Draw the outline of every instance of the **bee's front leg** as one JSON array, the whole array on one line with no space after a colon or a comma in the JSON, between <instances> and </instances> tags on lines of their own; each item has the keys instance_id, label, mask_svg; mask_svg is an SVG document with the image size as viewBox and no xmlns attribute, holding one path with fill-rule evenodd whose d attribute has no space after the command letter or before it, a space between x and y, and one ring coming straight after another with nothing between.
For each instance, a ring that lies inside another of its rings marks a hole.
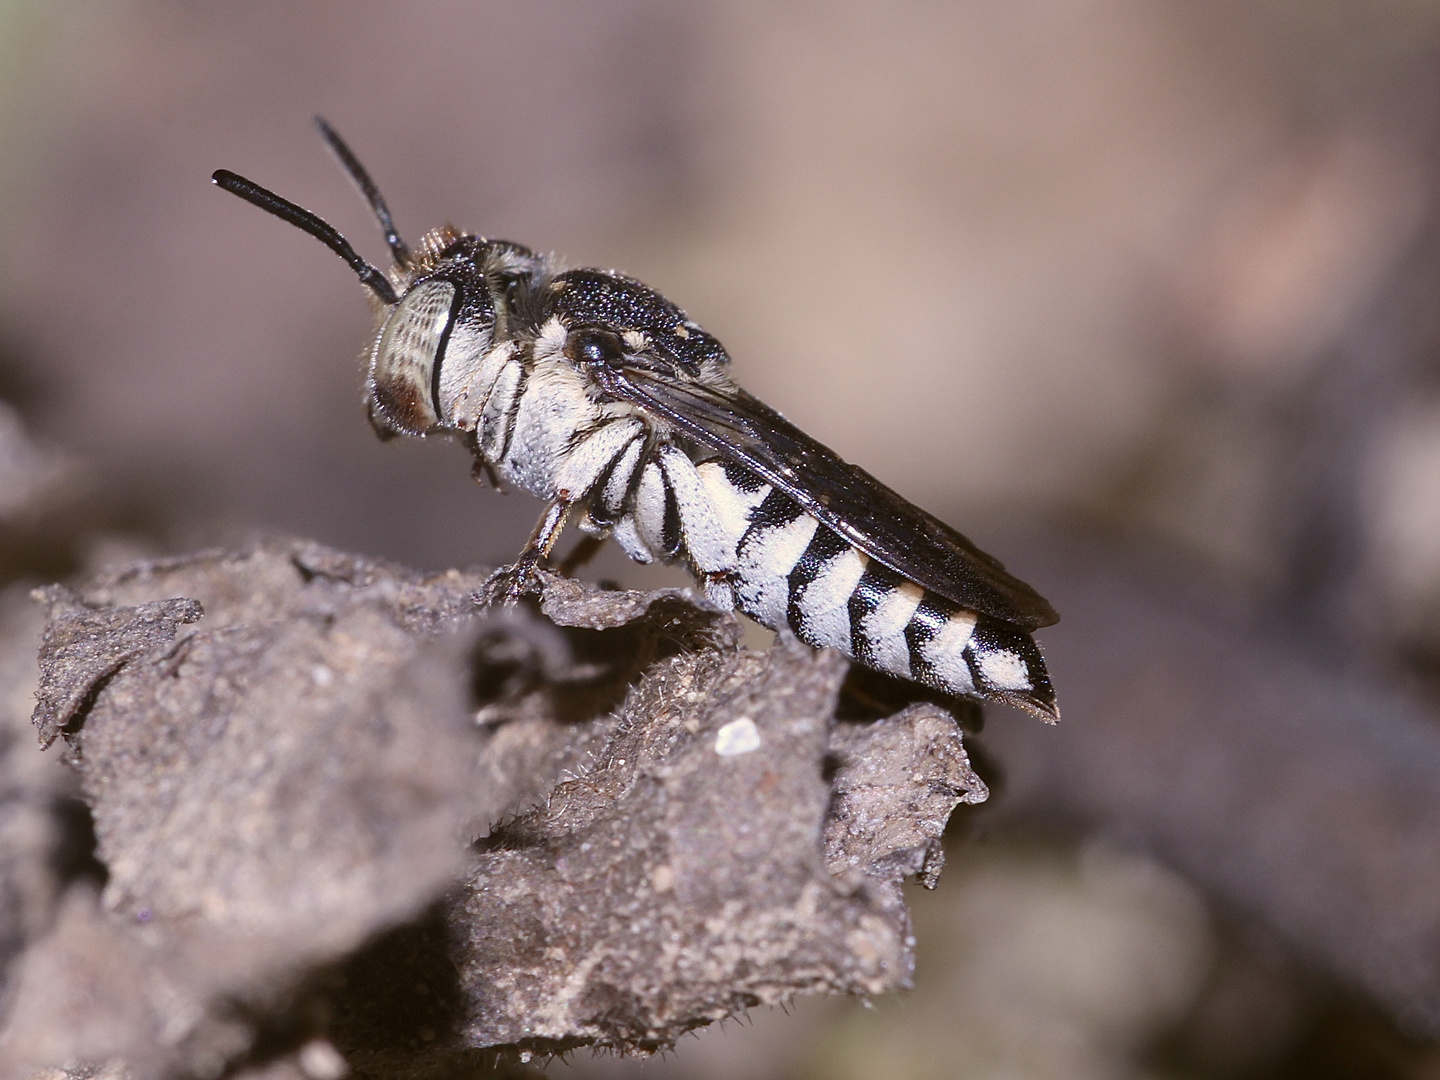
<instances>
[{"instance_id":1,"label":"bee's front leg","mask_svg":"<svg viewBox=\"0 0 1440 1080\"><path fill-rule=\"evenodd\" d=\"M475 596L478 601L487 604L498 601L508 605L516 604L526 594L540 591L540 584L536 570L540 562L548 556L563 528L572 505L570 499L558 498L547 506L530 539L514 563L496 570L487 580Z\"/></svg>"}]
</instances>

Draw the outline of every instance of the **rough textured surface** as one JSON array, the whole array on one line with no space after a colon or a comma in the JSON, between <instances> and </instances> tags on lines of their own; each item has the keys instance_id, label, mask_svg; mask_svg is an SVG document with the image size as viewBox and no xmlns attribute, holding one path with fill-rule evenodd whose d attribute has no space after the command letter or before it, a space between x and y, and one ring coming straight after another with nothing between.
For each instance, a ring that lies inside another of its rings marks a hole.
<instances>
[{"instance_id":1,"label":"rough textured surface","mask_svg":"<svg viewBox=\"0 0 1440 1080\"><path fill-rule=\"evenodd\" d=\"M740 649L737 622L683 590L604 593L547 574L537 606L480 610L471 598L485 576L452 572L428 577L299 542L269 541L241 550L150 562L36 595L49 608L35 721L46 741L63 736L92 813L105 885L72 887L50 933L35 937L18 968L0 1059L7 1075L56 1066L174 1076L455 1076L518 1068L514 1054L590 1044L653 1051L699 1025L811 991L875 995L910 984L913 940L897 884L913 872L933 883L938 837L953 806L984 799L952 716L925 704L872 723L835 720L846 663L783 638L766 654Z\"/></svg>"},{"instance_id":2,"label":"rough textured surface","mask_svg":"<svg viewBox=\"0 0 1440 1080\"><path fill-rule=\"evenodd\" d=\"M480 1044L563 1042L576 1034L612 1045L663 1046L691 1027L805 991L880 993L910 981L905 922L888 918L861 882L838 883L825 871L818 844L831 791L821 772L844 662L789 644L761 657L751 653L685 655L660 665L622 707L615 729L584 774L559 785L546 807L509 824L496 838L507 848L485 854L457 904L462 982L479 993L460 1024L464 1039ZM721 757L716 735L727 723L754 723L761 743L753 752Z\"/></svg>"},{"instance_id":3,"label":"rough textured surface","mask_svg":"<svg viewBox=\"0 0 1440 1080\"><path fill-rule=\"evenodd\" d=\"M36 683L34 654L45 621L42 611L27 597L25 589L0 592L0 744L0 1005L3 1001L8 971L27 943L45 930L54 917L54 904L63 879L78 871L83 855L65 846L62 826L67 813L79 808L76 800L77 778L55 756L35 753L34 733L29 723Z\"/></svg>"},{"instance_id":4,"label":"rough textured surface","mask_svg":"<svg viewBox=\"0 0 1440 1080\"><path fill-rule=\"evenodd\" d=\"M173 641L180 626L197 621L204 613L200 603L187 599L156 601L136 607L107 607L93 611L61 585L35 591L35 600L49 605L51 616L41 648L40 667L48 690L33 719L43 742L47 746L92 705L92 698L126 664Z\"/></svg>"},{"instance_id":5,"label":"rough textured surface","mask_svg":"<svg viewBox=\"0 0 1440 1080\"><path fill-rule=\"evenodd\" d=\"M920 703L872 724L841 725L832 740L832 750L841 757L825 832L825 855L830 872L858 871L890 881L896 905L900 903L898 886L907 875L917 875L928 888L935 887L944 858L940 838L956 804L980 804L988 798L988 789L972 768L953 718L936 705Z\"/></svg>"}]
</instances>

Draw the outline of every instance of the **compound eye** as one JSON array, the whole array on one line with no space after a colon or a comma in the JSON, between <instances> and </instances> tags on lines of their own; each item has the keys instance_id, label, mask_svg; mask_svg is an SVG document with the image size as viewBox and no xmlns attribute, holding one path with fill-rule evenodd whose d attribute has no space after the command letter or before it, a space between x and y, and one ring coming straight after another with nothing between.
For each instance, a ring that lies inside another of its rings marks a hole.
<instances>
[{"instance_id":1,"label":"compound eye","mask_svg":"<svg viewBox=\"0 0 1440 1080\"><path fill-rule=\"evenodd\" d=\"M563 354L576 363L604 364L616 364L624 357L624 350L620 340L614 333L594 327L584 327L571 332L567 339Z\"/></svg>"},{"instance_id":2,"label":"compound eye","mask_svg":"<svg viewBox=\"0 0 1440 1080\"><path fill-rule=\"evenodd\" d=\"M433 394L435 370L451 326L455 285L436 279L416 286L404 295L389 314L373 346L370 361L369 393L372 416L379 424L400 434L422 435L440 425Z\"/></svg>"}]
</instances>

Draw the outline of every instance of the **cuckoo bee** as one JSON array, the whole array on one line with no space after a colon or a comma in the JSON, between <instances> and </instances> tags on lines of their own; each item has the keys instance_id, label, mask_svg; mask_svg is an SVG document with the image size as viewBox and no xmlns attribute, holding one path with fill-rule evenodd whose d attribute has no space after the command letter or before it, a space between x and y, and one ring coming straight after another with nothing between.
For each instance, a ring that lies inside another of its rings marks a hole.
<instances>
[{"instance_id":1,"label":"cuckoo bee","mask_svg":"<svg viewBox=\"0 0 1440 1080\"><path fill-rule=\"evenodd\" d=\"M1051 681L1030 632L1058 619L1049 603L963 536L807 435L732 381L726 349L673 303L635 279L610 271L565 268L519 244L441 228L427 233L414 251L401 240L383 197L344 141L321 119L320 132L376 215L394 262L387 274L364 260L340 233L318 216L226 169L215 172L214 183L317 238L349 264L376 303L376 330L368 355L366 399L371 421L382 436L448 434L466 444L490 478L525 489L547 504L534 533L514 565L501 572L507 600L525 592L569 517L591 538L612 538L637 562L684 560L711 602L741 611L771 629L788 628L810 646L837 649L860 664L955 695L1011 703L1051 721L1058 717Z\"/></svg>"}]
</instances>

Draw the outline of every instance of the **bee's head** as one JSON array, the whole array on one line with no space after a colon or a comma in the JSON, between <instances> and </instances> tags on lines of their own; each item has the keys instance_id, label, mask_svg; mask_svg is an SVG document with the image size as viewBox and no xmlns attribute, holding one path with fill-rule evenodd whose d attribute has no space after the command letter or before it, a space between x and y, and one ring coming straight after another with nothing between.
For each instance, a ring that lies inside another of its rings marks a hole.
<instances>
[{"instance_id":1,"label":"bee's head","mask_svg":"<svg viewBox=\"0 0 1440 1080\"><path fill-rule=\"evenodd\" d=\"M369 355L366 394L371 423L383 437L397 434L424 435L437 430L454 430L465 389L472 384L475 369L515 315L518 304L516 289L528 281L537 260L529 251L512 244L459 234L447 227L423 237L416 255L400 276L405 285L396 302L384 310Z\"/></svg>"},{"instance_id":2,"label":"bee's head","mask_svg":"<svg viewBox=\"0 0 1440 1080\"><path fill-rule=\"evenodd\" d=\"M366 405L373 425L382 438L399 434L420 435L448 428L456 393L496 337L497 305L503 322L515 277L536 260L529 251L512 244L466 236L447 226L427 233L413 253L399 236L383 197L357 158L324 119L316 118L323 137L368 202L383 231L394 262L388 275L362 258L339 232L317 215L228 170L217 170L212 178L216 184L316 237L348 264L377 301L380 321L367 358Z\"/></svg>"}]
</instances>

